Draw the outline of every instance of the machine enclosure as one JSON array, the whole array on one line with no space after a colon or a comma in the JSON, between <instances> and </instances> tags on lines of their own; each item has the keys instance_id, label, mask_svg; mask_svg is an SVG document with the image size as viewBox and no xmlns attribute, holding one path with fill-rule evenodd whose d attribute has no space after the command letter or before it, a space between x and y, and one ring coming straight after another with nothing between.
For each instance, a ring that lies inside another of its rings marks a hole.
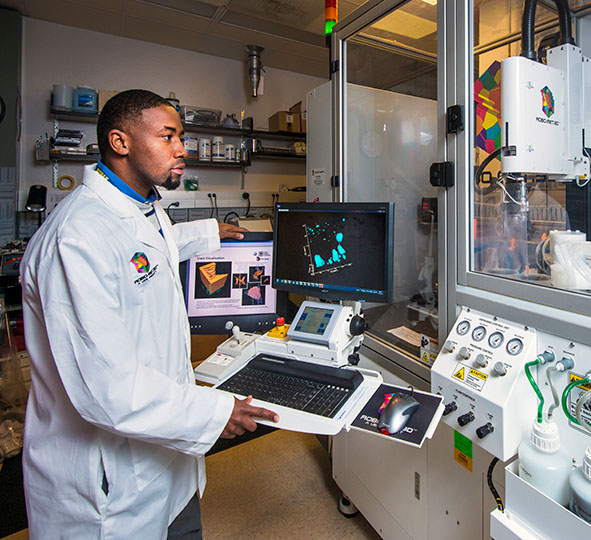
<instances>
[{"instance_id":1,"label":"machine enclosure","mask_svg":"<svg viewBox=\"0 0 591 540\"><path fill-rule=\"evenodd\" d=\"M583 154L584 128L588 121L589 113L585 111L584 91L589 82L589 59L583 57L580 48L570 45L548 50L548 65L517 56L502 61L502 101L501 105L502 159L502 173L507 174L544 174L557 179L568 180L589 177L589 158Z\"/></svg>"}]
</instances>

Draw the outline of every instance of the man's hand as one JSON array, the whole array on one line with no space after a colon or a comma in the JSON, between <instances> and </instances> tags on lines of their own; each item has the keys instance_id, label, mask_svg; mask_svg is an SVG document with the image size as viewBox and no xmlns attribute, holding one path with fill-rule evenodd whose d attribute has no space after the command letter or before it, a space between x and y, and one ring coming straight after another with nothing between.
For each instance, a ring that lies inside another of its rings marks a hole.
<instances>
[{"instance_id":1,"label":"man's hand","mask_svg":"<svg viewBox=\"0 0 591 540\"><path fill-rule=\"evenodd\" d=\"M232 238L233 239L242 240L244 237L243 233L249 230L241 227L226 223L218 222L220 239Z\"/></svg>"},{"instance_id":2,"label":"man's hand","mask_svg":"<svg viewBox=\"0 0 591 540\"><path fill-rule=\"evenodd\" d=\"M260 418L277 422L279 421L279 415L269 410L259 407L255 407L251 406L252 396L249 396L243 400L239 400L235 398L235 404L231 415L220 437L227 439L232 439L239 435L244 434L246 430L253 432L258 427L252 417Z\"/></svg>"}]
</instances>

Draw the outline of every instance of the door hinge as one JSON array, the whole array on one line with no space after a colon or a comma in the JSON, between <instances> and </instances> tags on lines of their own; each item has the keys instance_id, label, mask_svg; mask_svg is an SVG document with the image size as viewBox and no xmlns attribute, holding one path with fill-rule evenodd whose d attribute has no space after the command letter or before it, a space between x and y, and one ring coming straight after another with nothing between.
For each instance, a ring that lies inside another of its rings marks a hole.
<instances>
[{"instance_id":1,"label":"door hinge","mask_svg":"<svg viewBox=\"0 0 591 540\"><path fill-rule=\"evenodd\" d=\"M335 73L339 71L339 60L335 60L330 62L330 72L331 74Z\"/></svg>"},{"instance_id":2,"label":"door hinge","mask_svg":"<svg viewBox=\"0 0 591 540\"><path fill-rule=\"evenodd\" d=\"M330 181L333 188L339 187L340 183L339 176L337 175L333 175L335 176L331 176L331 180Z\"/></svg>"}]
</instances>

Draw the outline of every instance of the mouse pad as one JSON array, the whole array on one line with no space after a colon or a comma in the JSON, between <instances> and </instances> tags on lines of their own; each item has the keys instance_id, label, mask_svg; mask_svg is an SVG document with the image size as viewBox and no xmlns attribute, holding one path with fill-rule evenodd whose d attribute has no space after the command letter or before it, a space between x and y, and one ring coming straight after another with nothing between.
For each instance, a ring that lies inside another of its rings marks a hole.
<instances>
[{"instance_id":1,"label":"mouse pad","mask_svg":"<svg viewBox=\"0 0 591 540\"><path fill-rule=\"evenodd\" d=\"M421 446L426 433L433 418L443 398L442 396L390 385L382 384L376 391L353 422L352 426L405 442L412 445ZM377 427L381 412L389 400L398 393L411 394L420 403L420 407L413 414L402 431L394 434L382 434Z\"/></svg>"}]
</instances>

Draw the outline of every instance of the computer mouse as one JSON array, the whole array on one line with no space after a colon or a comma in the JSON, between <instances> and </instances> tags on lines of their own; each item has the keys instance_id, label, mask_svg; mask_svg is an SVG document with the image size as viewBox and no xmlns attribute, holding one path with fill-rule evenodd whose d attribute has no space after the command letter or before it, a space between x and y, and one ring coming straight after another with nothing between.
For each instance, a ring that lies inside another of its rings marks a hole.
<instances>
[{"instance_id":1,"label":"computer mouse","mask_svg":"<svg viewBox=\"0 0 591 540\"><path fill-rule=\"evenodd\" d=\"M402 431L411 417L420 406L420 403L411 395L398 393L390 399L388 403L382 412L380 418L378 425L378 429L385 434L394 434Z\"/></svg>"}]
</instances>

